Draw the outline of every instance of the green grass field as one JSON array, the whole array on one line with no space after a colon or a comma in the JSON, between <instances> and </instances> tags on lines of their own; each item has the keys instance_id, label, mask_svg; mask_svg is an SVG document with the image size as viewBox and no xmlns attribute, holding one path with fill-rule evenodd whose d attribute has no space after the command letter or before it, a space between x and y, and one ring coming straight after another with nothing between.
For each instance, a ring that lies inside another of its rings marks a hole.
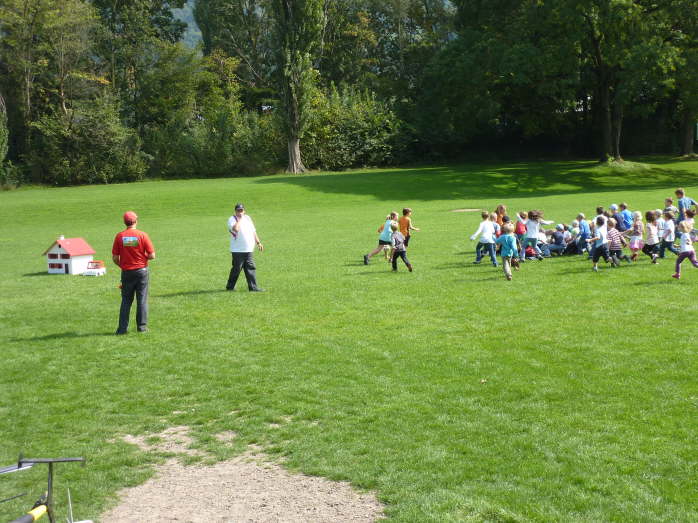
<instances>
[{"instance_id":1,"label":"green grass field","mask_svg":"<svg viewBox=\"0 0 698 523\"><path fill-rule=\"evenodd\" d=\"M58 467L59 503L70 485L77 516L97 518L120 488L143 483L163 456L146 454L120 440L121 435L155 433L174 425L190 425L197 445L222 461L256 442L291 469L353 483L358 488L375 490L394 521L698 521L698 391L695 326L698 273L685 263L681 281L672 280L673 258L652 266L646 256L638 264L592 273L590 263L578 256L528 263L507 283L499 269L471 263L479 214L451 212L463 208L488 208L504 202L512 211L541 207L549 219L570 222L580 210L591 216L595 206L627 201L632 209L658 208L677 185L698 198L698 163L649 158L645 168L613 169L586 162L486 164L239 179L192 180L54 189L29 189L0 193L1 300L0 465L10 465L20 451L30 457L87 456L89 465ZM106 278L47 276L44 251L58 235L86 237L100 259L110 260L111 243L128 208L136 211L159 256L151 266L150 333L114 337L119 306L118 271L110 262ZM255 257L264 294L224 291L230 260L226 223L236 201L244 201L267 250ZM412 206L416 232L408 252L416 272L393 272L377 257L366 267L360 257L376 245L376 230L388 211ZM0 477L0 499L29 490L30 496L0 505L0 521L19 516L41 490L44 469ZM232 447L212 437L225 429L239 434Z\"/></svg>"}]
</instances>

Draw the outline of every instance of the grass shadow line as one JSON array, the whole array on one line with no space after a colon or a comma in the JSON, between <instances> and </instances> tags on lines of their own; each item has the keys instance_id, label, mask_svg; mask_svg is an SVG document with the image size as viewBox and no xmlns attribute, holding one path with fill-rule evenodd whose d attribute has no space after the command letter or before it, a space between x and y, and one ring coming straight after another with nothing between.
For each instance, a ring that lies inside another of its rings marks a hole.
<instances>
[{"instance_id":1,"label":"grass shadow line","mask_svg":"<svg viewBox=\"0 0 698 523\"><path fill-rule=\"evenodd\" d=\"M47 341L63 339L80 338L99 337L114 336L114 331L91 333L80 333L73 331L68 332L49 334L41 336L37 336L21 338L18 337L12 338L8 341L15 343L22 342L43 341Z\"/></svg>"},{"instance_id":2,"label":"grass shadow line","mask_svg":"<svg viewBox=\"0 0 698 523\"><path fill-rule=\"evenodd\" d=\"M223 288L223 289L197 290L187 291L183 291L171 293L161 294L156 294L150 295L154 298L165 298L187 296L191 296L209 294L223 293L230 292Z\"/></svg>"},{"instance_id":3,"label":"grass shadow line","mask_svg":"<svg viewBox=\"0 0 698 523\"><path fill-rule=\"evenodd\" d=\"M649 190L695 184L695 174L688 165L683 169L649 165L646 169L628 170L608 168L595 161L580 160L576 161L526 161L502 164L485 162L461 165L354 171L345 173L322 173L299 176L279 176L257 179L255 183L267 185L286 184L325 194L351 194L369 196L385 201L391 200L414 201L525 198L571 194L616 192L630 190Z\"/></svg>"}]
</instances>

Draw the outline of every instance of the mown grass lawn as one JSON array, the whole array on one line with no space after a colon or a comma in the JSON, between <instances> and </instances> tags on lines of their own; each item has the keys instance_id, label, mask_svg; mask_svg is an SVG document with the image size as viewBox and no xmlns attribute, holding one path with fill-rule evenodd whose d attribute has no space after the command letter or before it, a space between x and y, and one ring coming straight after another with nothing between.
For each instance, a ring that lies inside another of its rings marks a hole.
<instances>
[{"instance_id":1,"label":"mown grass lawn","mask_svg":"<svg viewBox=\"0 0 698 523\"><path fill-rule=\"evenodd\" d=\"M633 209L658 208L677 185L698 196L698 163L651 158L647 168L611 169L588 162L502 163L242 179L169 181L110 186L22 190L0 194L0 325L0 465L10 464L21 450L26 456L87 456L87 467L59 466L57 481L59 502L69 483L78 517L97 519L119 488L144 482L160 457L146 454L120 440L121 435L155 433L174 425L190 425L198 447L223 460L254 442L295 470L350 481L359 488L376 490L394 521L698 521L698 393L695 322L698 273L685 263L682 281L672 280L673 259L593 272L589 262L576 257L527 263L510 283L488 264L472 265L474 243L467 240L479 221L477 213L451 212L463 208L489 208L503 202L512 210L542 208L549 219L569 222L580 210L591 216L595 206L627 201ZM124 210L137 210L159 256L152 265L150 333L114 337L119 303L118 272L111 264L106 278L46 276L43 252L59 234L85 237L106 261ZM263 294L223 291L230 263L225 225L236 201L244 201L267 250L256 257ZM408 252L416 271L392 273L378 257L365 267L360 257L376 245L376 230L389 210L412 206L416 232ZM0 477L0 499L28 490L30 496L0 505L0 521L18 516L42 488L44 469ZM232 448L212 436L226 429L239 434Z\"/></svg>"}]
</instances>

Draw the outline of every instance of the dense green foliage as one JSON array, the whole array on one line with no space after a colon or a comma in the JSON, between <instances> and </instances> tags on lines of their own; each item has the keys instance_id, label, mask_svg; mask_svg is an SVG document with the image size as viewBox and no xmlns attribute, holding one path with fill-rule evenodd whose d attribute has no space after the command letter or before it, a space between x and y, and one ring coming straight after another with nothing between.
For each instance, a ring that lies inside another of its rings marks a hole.
<instances>
[{"instance_id":1,"label":"dense green foliage","mask_svg":"<svg viewBox=\"0 0 698 523\"><path fill-rule=\"evenodd\" d=\"M140 141L135 132L121 124L117 106L109 98L100 98L85 106L81 103L75 104L68 117L62 114L44 115L31 125L35 131L34 142L35 148L29 161L31 169L42 174L41 182L57 185L125 182L143 179L146 168L145 162L139 149Z\"/></svg>"},{"instance_id":2,"label":"dense green foliage","mask_svg":"<svg viewBox=\"0 0 698 523\"><path fill-rule=\"evenodd\" d=\"M466 239L479 223L478 213L451 211L507 204L510 210L541 208L549 219L568 222L580 211L593 216L595 206L627 201L634 211L657 208L679 183L695 198L698 162L664 161L629 170L570 161L435 165L430 168L211 180L186 180L50 189L29 188L0 195L0 237L6 253L0 285L2 368L0 375L0 465L11 465L18 456L86 456L86 467L58 467L54 492L63 511L69 486L76 517L96 519L120 488L141 484L168 455L143 451L124 441L124 435L151 435L173 426L191 426L194 446L217 461L233 457L253 443L292 470L348 481L377 493L392 520L408 522L481 521L566 521L685 522L698 520L695 425L698 406L696 337L686 320L695 316L698 272L685 262L681 281L672 280L673 258L591 272L591 263L579 256L528 263L507 283L500 269L472 264L474 244ZM125 209L136 210L158 253L151 266L150 333L113 337L119 309L118 272L110 262L106 277L46 275L46 259L40 255L57 235L84 236L106 261ZM266 248L255 257L264 294L224 291L230 260L225 222L237 200L244 201ZM412 206L415 232L408 251L416 272L392 274L384 261L375 258L365 267L360 256L376 245L376 230L388 211ZM0 505L0 522L20 516L45 487L45 468L0 477L2 499L27 491L29 495ZM238 436L228 444L213 435L233 430ZM245 492L230 492L235 504Z\"/></svg>"},{"instance_id":3,"label":"dense green foliage","mask_svg":"<svg viewBox=\"0 0 698 523\"><path fill-rule=\"evenodd\" d=\"M650 4L637 0L562 0L558 2L447 0L239 0L123 0L4 0L0 5L0 90L8 106L9 158L29 181L66 184L134 178L117 160L108 177L70 171L91 161L64 158L61 177L34 161L47 118L70 120L74 111L99 113L102 99L113 100L123 126L137 135L122 155L135 153L151 177L222 176L277 170L285 165L294 173L307 166L333 169L453 156L471 152L571 154L622 160L623 153L658 152L693 154L698 113L698 15L692 0L664 0ZM236 85L219 101L206 95L211 57L231 57L236 65L226 81ZM349 104L317 103L335 97L332 91L364 93ZM85 155L90 143L87 135L78 152ZM358 143L364 135L371 143Z\"/></svg>"},{"instance_id":4,"label":"dense green foliage","mask_svg":"<svg viewBox=\"0 0 698 523\"><path fill-rule=\"evenodd\" d=\"M373 94L358 92L349 88L338 90L332 86L326 96L320 92L309 106L310 119L305 135L303 149L305 162L310 167L339 170L358 165L381 165L393 163L406 146L399 141L406 135L399 120L386 104L378 100Z\"/></svg>"}]
</instances>

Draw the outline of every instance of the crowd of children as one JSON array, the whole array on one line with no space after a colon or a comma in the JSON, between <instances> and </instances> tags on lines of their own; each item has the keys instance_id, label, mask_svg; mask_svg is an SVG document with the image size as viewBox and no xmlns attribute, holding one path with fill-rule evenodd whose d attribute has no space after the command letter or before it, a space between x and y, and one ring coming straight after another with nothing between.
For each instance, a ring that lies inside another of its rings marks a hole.
<instances>
[{"instance_id":1,"label":"crowd of children","mask_svg":"<svg viewBox=\"0 0 698 523\"><path fill-rule=\"evenodd\" d=\"M543 212L539 210L522 211L518 213L515 225L511 222L504 205L499 205L494 213L482 212L482 221L470 240L478 239L474 263L480 263L485 253L489 254L493 266L497 267L496 249L499 245L505 277L512 280L511 267L518 268L518 263L528 260L541 260L556 255L586 255L592 262L592 271L598 271L598 262L602 259L616 268L623 261L630 263L637 262L641 253L646 254L654 265L669 252L677 256L673 278L680 278L682 261L688 259L694 266L698 267L693 246L696 236L694 225L697 203L685 195L684 189L680 188L675 191L678 200L676 208L672 197L665 200L665 208L647 211L643 215L640 211L631 212L626 203L613 204L606 210L602 207L596 207L596 216L589 221L582 212L571 223L561 223L550 229L543 228L554 223L543 219ZM623 252L626 245L631 250L631 257Z\"/></svg>"},{"instance_id":2,"label":"crowd of children","mask_svg":"<svg viewBox=\"0 0 698 523\"><path fill-rule=\"evenodd\" d=\"M494 212L481 211L482 220L470 239L477 240L474 263L479 264L486 255L494 267L498 267L497 251L501 257L504 274L507 280L512 280L512 268L516 270L527 260L542 260L557 255L584 255L592 261L592 269L598 272L598 262L602 259L616 268L623 261L629 264L638 261L642 252L654 264L666 256L667 250L677 256L673 278L681 278L681 264L686 258L698 269L698 263L693 245L697 232L694 227L697 202L686 196L684 189L680 188L675 191L678 208L671 197L664 200L664 209L645 211L644 216L640 211L631 212L626 203L613 204L607 209L597 206L595 218L588 220L581 212L569 223L560 223L549 229L544 228L555 223L544 219L542 210L520 211L513 222L508 214L506 206L500 203ZM411 231L419 231L411 222L412 209L404 208L400 220L396 212L390 213L378 230L379 235L378 246L362 258L367 266L371 257L382 252L392 266L392 271L397 271L397 259L401 258L410 272L414 269L406 256ZM626 246L630 249L630 257L623 251Z\"/></svg>"}]
</instances>

